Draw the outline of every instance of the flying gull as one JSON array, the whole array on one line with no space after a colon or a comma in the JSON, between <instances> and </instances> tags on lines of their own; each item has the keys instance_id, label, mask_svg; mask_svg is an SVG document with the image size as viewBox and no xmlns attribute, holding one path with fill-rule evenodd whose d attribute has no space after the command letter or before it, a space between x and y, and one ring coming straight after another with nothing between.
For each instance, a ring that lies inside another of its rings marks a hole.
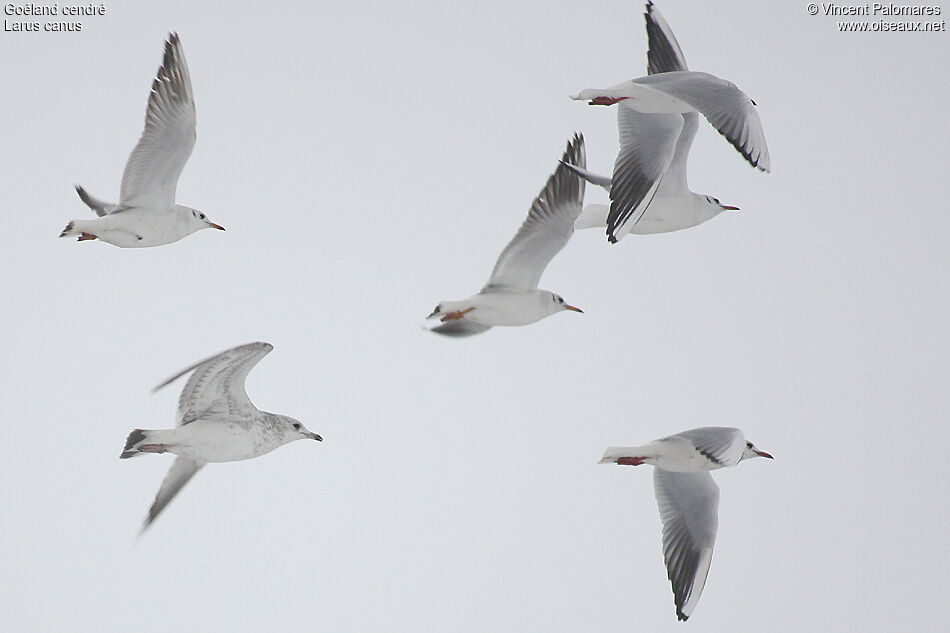
<instances>
[{"instance_id":1,"label":"flying gull","mask_svg":"<svg viewBox=\"0 0 950 633\"><path fill-rule=\"evenodd\" d=\"M690 617L701 595L710 566L717 531L719 490L708 471L737 465L742 460L757 457L773 458L770 454L759 450L747 440L739 429L724 427L702 427L675 434L638 447L609 447L600 462L634 466L649 464L654 466L654 489L663 525L663 547L665 563L672 586L678 619L685 621Z\"/></svg>"},{"instance_id":2,"label":"flying gull","mask_svg":"<svg viewBox=\"0 0 950 633\"><path fill-rule=\"evenodd\" d=\"M575 134L564 153L562 161L532 205L527 218L515 236L499 256L487 285L477 294L460 301L441 301L427 318L440 318L442 324L429 330L447 336L467 336L483 332L494 326L517 326L531 324L557 312L566 310L582 312L579 308L566 303L560 295L538 288L540 277L551 260L567 243L574 231L573 225L581 211L585 187L585 181L567 167L565 163L586 168L583 135Z\"/></svg>"},{"instance_id":3,"label":"flying gull","mask_svg":"<svg viewBox=\"0 0 950 633\"><path fill-rule=\"evenodd\" d=\"M618 123L621 148L611 178L591 174L582 168L580 174L609 190L611 201L609 210L602 205L592 205L582 214L577 228L606 226L609 240L614 243L630 232L643 234L673 231L695 226L726 210L734 210L738 207L722 205L714 196L691 193L687 184L687 161L690 148L698 127L698 112L703 114L752 165L767 173L770 169L770 158L764 134L754 101L732 83L707 73L689 71L682 50L667 23L650 1L645 14L648 37L648 75L607 88L583 90L572 98L588 100L591 105L612 105L619 102Z\"/></svg>"},{"instance_id":4,"label":"flying gull","mask_svg":"<svg viewBox=\"0 0 950 633\"><path fill-rule=\"evenodd\" d=\"M196 136L196 115L190 76L179 37L176 33L171 33L165 43L164 59L153 82L145 117L145 130L128 160L123 175L118 203L106 202L95 198L79 185L75 186L78 196L100 217L92 220L71 220L59 237L78 236L78 241L99 240L124 248L152 247L171 243L204 228L225 229L210 221L202 211L174 203L178 179L194 147Z\"/></svg>"},{"instance_id":5,"label":"flying gull","mask_svg":"<svg viewBox=\"0 0 950 633\"><path fill-rule=\"evenodd\" d=\"M133 430L129 435L120 458L124 459L151 453L175 453L176 457L154 500L143 526L143 532L196 472L206 463L246 460L261 456L289 442L301 439L323 440L320 436L307 430L299 421L291 417L260 411L251 402L245 390L245 380L251 369L274 348L269 343L257 342L233 348L191 366L155 387L154 392L189 372L193 372L179 398L176 428L165 430Z\"/></svg>"}]
</instances>

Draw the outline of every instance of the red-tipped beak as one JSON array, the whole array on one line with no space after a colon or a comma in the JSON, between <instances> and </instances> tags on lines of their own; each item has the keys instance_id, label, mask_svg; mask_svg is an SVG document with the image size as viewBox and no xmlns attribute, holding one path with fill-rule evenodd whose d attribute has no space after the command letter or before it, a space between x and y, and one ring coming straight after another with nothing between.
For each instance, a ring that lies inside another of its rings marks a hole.
<instances>
[{"instance_id":1,"label":"red-tipped beak","mask_svg":"<svg viewBox=\"0 0 950 633\"><path fill-rule=\"evenodd\" d=\"M580 313L584 313L582 312L584 311L577 307L568 304L564 304L564 309L574 311Z\"/></svg>"},{"instance_id":2,"label":"red-tipped beak","mask_svg":"<svg viewBox=\"0 0 950 633\"><path fill-rule=\"evenodd\" d=\"M721 205L724 210L740 210L740 208L738 207L733 206Z\"/></svg>"},{"instance_id":3,"label":"red-tipped beak","mask_svg":"<svg viewBox=\"0 0 950 633\"><path fill-rule=\"evenodd\" d=\"M765 458L774 459L772 455L768 453L763 451L755 450L754 452L758 455Z\"/></svg>"},{"instance_id":4,"label":"red-tipped beak","mask_svg":"<svg viewBox=\"0 0 950 633\"><path fill-rule=\"evenodd\" d=\"M219 229L217 230L225 231L225 228L215 223L209 222L208 224L210 228Z\"/></svg>"}]
</instances>

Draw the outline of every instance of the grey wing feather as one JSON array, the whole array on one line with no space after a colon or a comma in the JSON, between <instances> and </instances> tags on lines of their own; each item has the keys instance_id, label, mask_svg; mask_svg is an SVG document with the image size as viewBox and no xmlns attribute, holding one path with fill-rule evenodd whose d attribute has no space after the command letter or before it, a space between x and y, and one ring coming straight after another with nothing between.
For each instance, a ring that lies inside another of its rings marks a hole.
<instances>
[{"instance_id":1,"label":"grey wing feather","mask_svg":"<svg viewBox=\"0 0 950 633\"><path fill-rule=\"evenodd\" d=\"M707 73L688 71L678 71L651 75L634 80L634 82L654 89L685 102L703 114L707 119L746 159L750 164L763 171L770 172L770 158L760 118L752 99L732 83Z\"/></svg>"},{"instance_id":2,"label":"grey wing feather","mask_svg":"<svg viewBox=\"0 0 950 633\"><path fill-rule=\"evenodd\" d=\"M672 31L651 0L646 6L645 16L648 39L648 74L653 74L684 70L688 69L685 57Z\"/></svg>"},{"instance_id":3,"label":"grey wing feather","mask_svg":"<svg viewBox=\"0 0 950 633\"><path fill-rule=\"evenodd\" d=\"M460 338L482 333L491 328L491 326L482 324L468 319L464 318L452 321L448 321L438 326L429 329L429 331L446 336Z\"/></svg>"},{"instance_id":4,"label":"grey wing feather","mask_svg":"<svg viewBox=\"0 0 950 633\"><path fill-rule=\"evenodd\" d=\"M102 217L116 210L116 205L113 203L102 201L90 195L82 186L75 184L74 186L81 200L91 209L95 212L97 216Z\"/></svg>"},{"instance_id":5,"label":"grey wing feather","mask_svg":"<svg viewBox=\"0 0 950 633\"><path fill-rule=\"evenodd\" d=\"M608 241L616 242L627 233L642 217L655 195L661 180L672 162L676 145L684 124L682 114L672 114L640 113L622 104L618 109L618 128L621 148L615 163L610 192L611 205L607 226Z\"/></svg>"},{"instance_id":6,"label":"grey wing feather","mask_svg":"<svg viewBox=\"0 0 950 633\"><path fill-rule=\"evenodd\" d=\"M677 616L681 620L688 619L700 597L709 571L718 525L718 511L719 489L708 472L695 472L680 473L654 468L654 489L663 526L663 545L664 559L674 595Z\"/></svg>"},{"instance_id":7,"label":"grey wing feather","mask_svg":"<svg viewBox=\"0 0 950 633\"><path fill-rule=\"evenodd\" d=\"M562 164L588 182L601 187L609 192L611 185L611 177L595 174L587 170L563 161L561 161Z\"/></svg>"},{"instance_id":8,"label":"grey wing feather","mask_svg":"<svg viewBox=\"0 0 950 633\"><path fill-rule=\"evenodd\" d=\"M717 464L723 466L733 466L738 464L742 454L745 440L742 432L738 429L730 427L702 427L678 433L673 436L689 440L699 452Z\"/></svg>"},{"instance_id":9,"label":"grey wing feather","mask_svg":"<svg viewBox=\"0 0 950 633\"><path fill-rule=\"evenodd\" d=\"M585 181L563 163L586 169L586 158L583 135L575 134L565 150L562 160L532 205L527 218L515 236L502 252L497 261L489 281L488 286L502 286L523 289L536 289L543 271L551 260L567 243L574 231L573 224L581 211L585 188Z\"/></svg>"},{"instance_id":10,"label":"grey wing feather","mask_svg":"<svg viewBox=\"0 0 950 633\"><path fill-rule=\"evenodd\" d=\"M153 393L189 372L194 371L183 389L179 399L178 414L178 426L184 425L210 413L227 414L231 416L240 416L256 409L246 393L245 382L247 375L260 360L274 348L269 343L257 342L233 348L188 367L154 388Z\"/></svg>"},{"instance_id":11,"label":"grey wing feather","mask_svg":"<svg viewBox=\"0 0 950 633\"><path fill-rule=\"evenodd\" d=\"M165 478L147 515L141 531L147 529L155 519L184 486L204 464L181 456L177 456Z\"/></svg>"},{"instance_id":12,"label":"grey wing feather","mask_svg":"<svg viewBox=\"0 0 950 633\"><path fill-rule=\"evenodd\" d=\"M173 209L178 178L194 147L196 136L196 114L190 75L178 35L172 32L166 41L163 62L153 82L145 117L145 128L125 167L120 190L120 205L125 209L133 206Z\"/></svg>"}]
</instances>

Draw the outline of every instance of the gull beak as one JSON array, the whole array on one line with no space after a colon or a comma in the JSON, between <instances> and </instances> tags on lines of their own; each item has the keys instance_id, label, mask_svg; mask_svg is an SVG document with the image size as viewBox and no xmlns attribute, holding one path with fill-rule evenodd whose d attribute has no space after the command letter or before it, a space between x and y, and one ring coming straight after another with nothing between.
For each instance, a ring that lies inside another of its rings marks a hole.
<instances>
[{"instance_id":1,"label":"gull beak","mask_svg":"<svg viewBox=\"0 0 950 633\"><path fill-rule=\"evenodd\" d=\"M439 310L435 310L427 316L426 319L430 319L438 315L439 314Z\"/></svg>"},{"instance_id":2,"label":"gull beak","mask_svg":"<svg viewBox=\"0 0 950 633\"><path fill-rule=\"evenodd\" d=\"M583 310L579 308L565 303L563 307L567 310L578 312L583 314Z\"/></svg>"},{"instance_id":3,"label":"gull beak","mask_svg":"<svg viewBox=\"0 0 950 633\"><path fill-rule=\"evenodd\" d=\"M211 228L217 229L222 231L226 231L224 227L212 222L208 222L208 226Z\"/></svg>"},{"instance_id":4,"label":"gull beak","mask_svg":"<svg viewBox=\"0 0 950 633\"><path fill-rule=\"evenodd\" d=\"M719 205L725 210L729 210L734 211L740 210L740 208L739 207L723 205Z\"/></svg>"},{"instance_id":5,"label":"gull beak","mask_svg":"<svg viewBox=\"0 0 950 633\"><path fill-rule=\"evenodd\" d=\"M759 456L771 459L774 459L772 455L766 452L757 450L753 451Z\"/></svg>"},{"instance_id":6,"label":"gull beak","mask_svg":"<svg viewBox=\"0 0 950 633\"><path fill-rule=\"evenodd\" d=\"M310 433L305 434L305 437L318 441L322 441L322 437L315 433L310 432Z\"/></svg>"}]
</instances>

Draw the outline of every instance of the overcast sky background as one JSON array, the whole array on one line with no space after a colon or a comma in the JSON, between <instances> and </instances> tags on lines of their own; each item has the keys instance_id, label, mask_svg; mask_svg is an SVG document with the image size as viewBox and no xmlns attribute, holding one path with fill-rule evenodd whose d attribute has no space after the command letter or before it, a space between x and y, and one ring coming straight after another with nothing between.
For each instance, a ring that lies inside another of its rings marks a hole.
<instances>
[{"instance_id":1,"label":"overcast sky background","mask_svg":"<svg viewBox=\"0 0 950 633\"><path fill-rule=\"evenodd\" d=\"M617 151L616 112L571 101L567 95L646 74L642 2L507 2L246 3L108 3L106 16L83 18L82 33L2 33L0 62L4 228L4 417L0 613L10 631L677 631L932 631L942 619L948 580L948 340L947 65L950 33L838 33L835 18L807 15L805 2L660 2L691 67L732 80L758 102L775 172L760 174L703 121L690 157L690 187L742 208L686 232L628 238L611 247L600 231L579 232L549 266L540 284L585 310L457 341L425 333L419 325L439 300L464 298L480 288L575 131L585 132L590 168L609 174ZM257 407L297 417L326 441L293 443L257 460L205 467L138 541L136 532L173 458L117 459L130 429L171 427L181 382L150 397L149 388L198 359L256 339L276 346L248 377L248 391ZM91 217L71 185L113 201L126 159L142 130L147 94L170 29L180 33L196 93L199 140L178 186L178 202L203 210L228 232L203 231L172 245L138 251L56 238L69 219ZM775 461L756 460L714 473L721 490L719 537L705 593L688 624L678 624L661 554L660 525L649 469L596 466L603 450L705 425L737 426ZM587 202L606 202L604 192L590 188Z\"/></svg>"}]
</instances>

